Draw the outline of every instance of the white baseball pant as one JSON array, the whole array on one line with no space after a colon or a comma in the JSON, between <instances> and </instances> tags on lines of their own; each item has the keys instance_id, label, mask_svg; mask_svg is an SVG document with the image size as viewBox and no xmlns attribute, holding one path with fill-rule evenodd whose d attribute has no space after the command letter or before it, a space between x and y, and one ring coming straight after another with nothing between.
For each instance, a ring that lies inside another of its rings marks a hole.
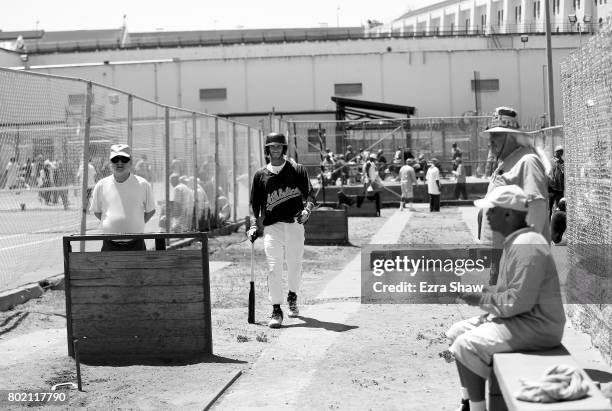
<instances>
[{"instance_id":1,"label":"white baseball pant","mask_svg":"<svg viewBox=\"0 0 612 411\"><path fill-rule=\"evenodd\" d=\"M304 249L304 224L280 222L264 227L264 248L268 265L268 285L271 304L282 304L283 300L282 284L283 262L286 261L288 273L288 285L289 289L297 294L301 283L302 273L302 261Z\"/></svg>"}]
</instances>

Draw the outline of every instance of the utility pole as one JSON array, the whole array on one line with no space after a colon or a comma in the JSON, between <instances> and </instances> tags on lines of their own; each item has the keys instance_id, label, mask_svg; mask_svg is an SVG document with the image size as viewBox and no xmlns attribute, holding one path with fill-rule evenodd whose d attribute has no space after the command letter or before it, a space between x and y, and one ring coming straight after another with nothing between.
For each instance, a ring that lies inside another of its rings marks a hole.
<instances>
[{"instance_id":1,"label":"utility pole","mask_svg":"<svg viewBox=\"0 0 612 411\"><path fill-rule=\"evenodd\" d=\"M546 42L547 70L548 96L548 103L549 127L555 126L554 92L553 81L553 74L551 40L550 10L549 0L544 0L545 6L545 20Z\"/></svg>"}]
</instances>

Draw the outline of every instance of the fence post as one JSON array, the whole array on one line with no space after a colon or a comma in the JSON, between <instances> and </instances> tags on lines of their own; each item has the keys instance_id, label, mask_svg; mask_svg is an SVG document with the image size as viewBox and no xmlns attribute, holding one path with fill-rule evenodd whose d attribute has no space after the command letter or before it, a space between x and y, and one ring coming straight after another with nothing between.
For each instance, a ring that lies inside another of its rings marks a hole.
<instances>
[{"instance_id":1,"label":"fence post","mask_svg":"<svg viewBox=\"0 0 612 411\"><path fill-rule=\"evenodd\" d=\"M129 94L128 97L128 101L127 124L127 138L128 144L134 151L133 142L133 95Z\"/></svg>"},{"instance_id":2,"label":"fence post","mask_svg":"<svg viewBox=\"0 0 612 411\"><path fill-rule=\"evenodd\" d=\"M264 165L264 157L263 138L263 130L260 130L259 133L259 149L258 147L259 157L260 162L259 165L260 167Z\"/></svg>"},{"instance_id":3,"label":"fence post","mask_svg":"<svg viewBox=\"0 0 612 411\"><path fill-rule=\"evenodd\" d=\"M165 201L166 213L165 228L167 233L171 232L170 231L171 209L170 211L170 188L169 184L170 162L170 117L169 108L165 106L165 134L164 138L165 144L165 174L164 178L165 190ZM168 239L165 241L168 242Z\"/></svg>"},{"instance_id":4,"label":"fence post","mask_svg":"<svg viewBox=\"0 0 612 411\"><path fill-rule=\"evenodd\" d=\"M214 154L214 162L215 160L214 175L213 197L214 201L214 221L216 221L218 214L218 203L217 199L218 195L217 193L219 170L219 118L215 116L215 131Z\"/></svg>"},{"instance_id":5,"label":"fence post","mask_svg":"<svg viewBox=\"0 0 612 411\"><path fill-rule=\"evenodd\" d=\"M236 131L236 123L232 122L232 173L233 179L232 177L233 203L233 211L234 221L237 221L237 203L238 199L237 186L237 163L236 142L237 138Z\"/></svg>"},{"instance_id":6,"label":"fence post","mask_svg":"<svg viewBox=\"0 0 612 411\"><path fill-rule=\"evenodd\" d=\"M192 121L193 143L193 168L194 188L193 186L194 194L194 208L193 213L195 221L193 225L196 231L199 231L199 217L198 213L199 207L198 174L197 144L197 115L194 111L192 114Z\"/></svg>"},{"instance_id":7,"label":"fence post","mask_svg":"<svg viewBox=\"0 0 612 411\"><path fill-rule=\"evenodd\" d=\"M84 135L83 158L82 185L82 196L81 200L82 204L82 211L80 232L81 236L86 234L86 223L89 200L87 193L88 186L89 162L89 148L91 124L91 112L93 96L93 87L92 82L87 82L86 104L85 123ZM85 241L80 241L80 252L85 252Z\"/></svg>"},{"instance_id":8,"label":"fence post","mask_svg":"<svg viewBox=\"0 0 612 411\"><path fill-rule=\"evenodd\" d=\"M297 123L293 122L294 146L294 150L295 160L298 164L299 163L298 150L298 146L297 129L296 124Z\"/></svg>"},{"instance_id":9,"label":"fence post","mask_svg":"<svg viewBox=\"0 0 612 411\"><path fill-rule=\"evenodd\" d=\"M247 148L247 164L248 162L247 175L248 180L247 183L247 187L249 187L249 199L250 197L250 189L252 181L252 172L251 168L252 158L252 151L251 132L251 128L249 125L248 129Z\"/></svg>"}]
</instances>

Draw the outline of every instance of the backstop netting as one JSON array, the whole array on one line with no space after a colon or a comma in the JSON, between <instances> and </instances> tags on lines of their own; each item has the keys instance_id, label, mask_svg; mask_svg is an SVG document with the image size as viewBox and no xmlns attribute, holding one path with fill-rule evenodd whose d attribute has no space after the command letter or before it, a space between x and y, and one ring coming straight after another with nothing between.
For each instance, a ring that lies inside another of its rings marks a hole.
<instances>
[{"instance_id":1,"label":"backstop netting","mask_svg":"<svg viewBox=\"0 0 612 411\"><path fill-rule=\"evenodd\" d=\"M570 268L566 286L567 301L578 305L568 307L575 323L582 326L592 337L594 343L612 363L612 231L610 227L612 216L612 42L610 27L589 40L587 44L571 54L562 64L561 70L564 111L564 123L566 154L567 239Z\"/></svg>"},{"instance_id":2,"label":"backstop netting","mask_svg":"<svg viewBox=\"0 0 612 411\"><path fill-rule=\"evenodd\" d=\"M96 182L112 173L109 157L110 145L127 142L132 148L132 171L152 183L157 212L145 227L145 232L208 230L241 220L249 214L249 188L253 172L263 164L261 134L258 129L207 114L162 105L130 94L124 91L82 80L0 68L0 241L0 291L63 273L62 236L69 234L100 233L100 223L90 211L88 196ZM93 242L88 242L88 247L100 247Z\"/></svg>"}]
</instances>

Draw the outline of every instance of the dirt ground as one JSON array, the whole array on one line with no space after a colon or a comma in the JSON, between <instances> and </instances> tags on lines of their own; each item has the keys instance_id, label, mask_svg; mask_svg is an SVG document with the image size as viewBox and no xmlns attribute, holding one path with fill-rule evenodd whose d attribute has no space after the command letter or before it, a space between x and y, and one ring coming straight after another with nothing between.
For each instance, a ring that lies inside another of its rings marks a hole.
<instances>
[{"instance_id":1,"label":"dirt ground","mask_svg":"<svg viewBox=\"0 0 612 411\"><path fill-rule=\"evenodd\" d=\"M214 357L185 364L113 365L81 364L83 391L70 390L68 408L91 409L200 409L240 370L248 368L265 348L274 342L283 330L270 330L264 325L269 315L263 246L261 241L255 242L256 317L260 324L247 324L247 306L250 271L250 243L244 241L244 233L236 233L229 236L209 239L210 261L230 261L229 265L211 275L212 320ZM67 355L64 291L48 290L43 296L0 314L0 389L46 391L54 384L76 381L75 361ZM351 218L349 224L351 246L307 246L305 250L303 284L300 296L302 304L309 304L330 279L343 267L344 263L359 253L359 249L392 213L386 209L382 218Z\"/></svg>"},{"instance_id":2,"label":"dirt ground","mask_svg":"<svg viewBox=\"0 0 612 411\"><path fill-rule=\"evenodd\" d=\"M454 321L467 315L468 307L453 305L389 305L361 306L346 322L357 326L328 350L324 363L319 365L311 384L299 399L300 409L430 409L432 403L441 404L435 409L450 409L456 405L456 370L445 352L446 342L442 334ZM263 351L274 343L284 330L271 330L265 325L269 315L263 246L261 241L255 242L256 308L257 324L247 324L247 305L250 263L250 243L245 241L243 232L209 240L210 261L228 261L232 263L211 275L212 322L215 357L179 364L118 365L81 364L83 391L69 390L70 399L65 408L92 409L201 409L240 370L247 372ZM0 314L0 388L15 390L45 390L58 383L76 382L75 362L66 352L64 291L49 291L39 298ZM315 297L359 250L396 210L383 208L382 218L349 218L350 246L305 246L304 271L300 300L303 305L319 305ZM415 211L400 237L400 243L445 243L450 229L454 232L452 242L462 243L473 242L457 208L445 207L440 214L433 215L421 208ZM408 398L412 405L405 405Z\"/></svg>"}]
</instances>

